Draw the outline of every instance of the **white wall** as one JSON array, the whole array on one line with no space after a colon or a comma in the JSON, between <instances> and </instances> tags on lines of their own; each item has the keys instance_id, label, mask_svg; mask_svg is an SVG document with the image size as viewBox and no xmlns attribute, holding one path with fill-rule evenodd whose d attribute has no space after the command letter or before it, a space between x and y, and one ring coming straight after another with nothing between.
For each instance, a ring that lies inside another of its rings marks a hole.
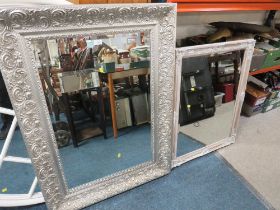
<instances>
[{"instance_id":1,"label":"white wall","mask_svg":"<svg viewBox=\"0 0 280 210\"><path fill-rule=\"evenodd\" d=\"M177 20L177 39L181 39L190 36L207 33L206 32L210 29L209 25L207 28L207 23L213 22L216 21L224 21L245 22L250 23L263 24L264 21L266 16L266 12L262 11L250 11L248 12L207 12L185 13L178 13Z\"/></svg>"}]
</instances>

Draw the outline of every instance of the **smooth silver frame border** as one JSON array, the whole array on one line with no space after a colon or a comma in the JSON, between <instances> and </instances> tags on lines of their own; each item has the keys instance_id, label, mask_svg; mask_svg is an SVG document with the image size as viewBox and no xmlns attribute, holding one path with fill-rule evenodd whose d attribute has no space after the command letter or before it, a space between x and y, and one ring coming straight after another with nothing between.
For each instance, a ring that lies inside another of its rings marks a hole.
<instances>
[{"instance_id":1,"label":"smooth silver frame border","mask_svg":"<svg viewBox=\"0 0 280 210\"><path fill-rule=\"evenodd\" d=\"M0 13L0 66L19 124L26 146L37 176L47 205L49 209L79 209L100 201L140 185L169 173L171 169L171 150L173 122L173 115L175 107L174 98L175 63L176 19L176 4L123 4L117 5L52 6L7 8L1 8ZM50 119L34 57L30 51L32 39L82 35L86 34L103 33L133 32L134 31L150 30L151 35L151 112L153 160L92 182L68 190L62 167Z\"/></svg>"},{"instance_id":2,"label":"smooth silver frame border","mask_svg":"<svg viewBox=\"0 0 280 210\"><path fill-rule=\"evenodd\" d=\"M208 44L204 45L188 47L178 48L176 50L176 79L175 96L176 110L174 113L174 123L172 147L172 167L176 167L180 165L189 161L207 154L221 148L229 145L235 142L237 133L241 110L245 95L245 91L247 83L248 76L255 44L255 40L251 39L246 39L248 40L235 41L212 44ZM213 55L221 53L225 53L240 50L245 50L243 60L240 71L240 79L238 87L234 109L233 118L232 124L229 136L226 138L221 140L217 139L217 142L213 143L201 148L181 156L177 157L177 142L178 138L179 126L178 122L179 118L180 91L181 83L182 58L195 57L209 55Z\"/></svg>"}]
</instances>

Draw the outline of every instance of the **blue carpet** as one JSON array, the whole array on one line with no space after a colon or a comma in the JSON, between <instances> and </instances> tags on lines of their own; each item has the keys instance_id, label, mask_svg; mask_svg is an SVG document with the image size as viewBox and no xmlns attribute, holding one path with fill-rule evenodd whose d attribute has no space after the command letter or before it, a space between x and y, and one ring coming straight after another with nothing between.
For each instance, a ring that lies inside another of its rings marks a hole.
<instances>
[{"instance_id":1,"label":"blue carpet","mask_svg":"<svg viewBox=\"0 0 280 210\"><path fill-rule=\"evenodd\" d=\"M86 208L92 210L107 210L114 209L126 210L135 209L140 210L153 209L165 210L176 209L180 210L191 209L208 209L219 210L230 209L234 210L247 209L261 210L266 208L254 195L232 170L228 167L224 161L218 158L213 153L190 162L172 170L170 174L141 186ZM69 185L74 186L103 176L109 173L115 172L147 160L151 159L149 135L150 130L148 126L138 126L136 130L126 129L122 130L119 140L114 142L112 137L105 140L101 137L84 142L78 149L74 149L71 145L60 150L61 155L64 163L64 168ZM33 169L29 166L22 163L20 168L13 167L12 163L5 163L0 171L0 189L7 188L9 193L25 193L29 188L33 179ZM184 154L202 146L201 144L183 134L179 134L178 155ZM25 148L19 130L17 130L8 154L19 155L26 155ZM16 209L46 209L45 204ZM73 150L78 150L79 152L73 154ZM108 158L106 161L102 160L105 156ZM0 142L1 149L4 142ZM122 155L118 159L118 153ZM75 163L72 161L75 156ZM92 166L86 169L85 166ZM110 158L111 162L107 162Z\"/></svg>"},{"instance_id":2,"label":"blue carpet","mask_svg":"<svg viewBox=\"0 0 280 210\"><path fill-rule=\"evenodd\" d=\"M180 132L178 135L177 146L177 157L179 157L180 156L196 150L204 146L204 145L199 142L191 137L184 134Z\"/></svg>"},{"instance_id":3,"label":"blue carpet","mask_svg":"<svg viewBox=\"0 0 280 210\"><path fill-rule=\"evenodd\" d=\"M152 155L150 139L150 126L146 125L142 125L136 127L120 130L118 139L116 140L112 137L105 139L101 136L82 142L78 148L75 148L71 145L64 148L60 149L60 154L64 168L65 174L69 188L95 180L111 174L148 161L152 159ZM110 132L108 136L112 136Z\"/></svg>"},{"instance_id":4,"label":"blue carpet","mask_svg":"<svg viewBox=\"0 0 280 210\"><path fill-rule=\"evenodd\" d=\"M25 164L9 162L3 162L2 167L0 170L0 194L5 194L9 193L14 194L20 194L28 192L33 181L35 177L35 173L31 164ZM10 156L24 157L28 157L27 151L23 141L22 136L19 129L17 129L14 134L14 136L10 144L9 151L8 149L7 155ZM0 149L2 150L4 142L0 140ZM1 117L0 119L0 129L2 126ZM38 186L36 192L40 191Z\"/></svg>"},{"instance_id":5,"label":"blue carpet","mask_svg":"<svg viewBox=\"0 0 280 210\"><path fill-rule=\"evenodd\" d=\"M210 154L190 162L172 170L172 172L168 175L106 200L86 208L86 210L172 210L246 210L263 210L267 209L251 192L231 169L227 166L225 162L218 158L214 154ZM45 210L46 206L43 204L21 209L38 210Z\"/></svg>"}]
</instances>

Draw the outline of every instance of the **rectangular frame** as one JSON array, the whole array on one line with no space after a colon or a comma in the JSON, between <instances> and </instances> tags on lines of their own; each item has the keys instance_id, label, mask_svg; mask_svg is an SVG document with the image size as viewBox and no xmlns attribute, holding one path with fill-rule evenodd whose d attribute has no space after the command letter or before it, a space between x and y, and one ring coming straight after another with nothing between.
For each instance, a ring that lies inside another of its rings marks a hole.
<instances>
[{"instance_id":1,"label":"rectangular frame","mask_svg":"<svg viewBox=\"0 0 280 210\"><path fill-rule=\"evenodd\" d=\"M176 13L176 4L122 4L120 5L96 5L74 6L57 6L2 8L0 12L0 66L8 91L26 146L37 176L44 198L49 209L79 209L100 201L140 185L169 173L171 169L171 150L173 122L173 115L175 107L174 98L175 65ZM53 131L38 72L36 66L34 56L31 50L31 40L45 38L55 38L69 36L141 31L151 32L151 119L152 131L151 137L153 156L153 160L71 189L68 189L59 156Z\"/></svg>"},{"instance_id":2,"label":"rectangular frame","mask_svg":"<svg viewBox=\"0 0 280 210\"><path fill-rule=\"evenodd\" d=\"M244 40L210 44L196 46L177 48L176 51L176 79L175 83L176 85L175 90L176 96L175 100L176 104L176 110L174 114L174 132L172 146L172 167L176 167L180 165L189 161L207 154L221 148L229 145L235 142L236 138L238 125L240 117L241 110L245 95L245 91L247 83L248 76L255 44L255 40L251 39L247 39L249 40ZM229 137L221 140L217 140L217 142L213 143L191 152L185 154L181 156L177 157L177 144L179 128L178 119L179 121L180 90L181 84L182 59L184 58L218 54L219 53L225 53L234 51L238 50L245 50L243 60L240 71L241 72L240 77L236 99L234 108L233 119Z\"/></svg>"}]
</instances>

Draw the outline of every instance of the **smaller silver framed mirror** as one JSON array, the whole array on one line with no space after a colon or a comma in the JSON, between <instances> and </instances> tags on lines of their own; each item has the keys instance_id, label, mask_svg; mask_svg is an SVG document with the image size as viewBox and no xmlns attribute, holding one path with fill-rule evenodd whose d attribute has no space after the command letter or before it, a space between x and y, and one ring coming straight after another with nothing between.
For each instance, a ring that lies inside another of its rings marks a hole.
<instances>
[{"instance_id":1,"label":"smaller silver framed mirror","mask_svg":"<svg viewBox=\"0 0 280 210\"><path fill-rule=\"evenodd\" d=\"M214 151L231 144L235 142L240 114L245 94L245 90L255 42L253 39L195 46L179 48L176 49L176 85L175 89L176 95L176 110L174 114L174 127L172 159L172 166L176 167L186 162Z\"/></svg>"}]
</instances>

